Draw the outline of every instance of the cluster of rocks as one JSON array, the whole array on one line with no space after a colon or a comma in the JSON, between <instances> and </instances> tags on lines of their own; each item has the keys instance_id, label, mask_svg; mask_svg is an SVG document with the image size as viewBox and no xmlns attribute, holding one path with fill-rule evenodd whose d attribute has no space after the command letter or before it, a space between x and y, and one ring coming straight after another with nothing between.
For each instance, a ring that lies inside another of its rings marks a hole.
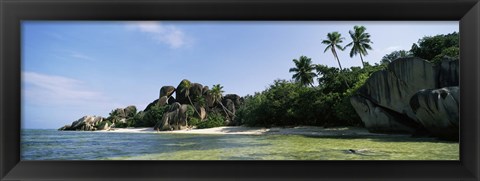
<instances>
[{"instance_id":1,"label":"cluster of rocks","mask_svg":"<svg viewBox=\"0 0 480 181\"><path fill-rule=\"evenodd\" d=\"M441 138L458 140L459 128L459 72L458 59L445 58L441 63L436 65L423 59L411 57L398 59L389 64L386 69L373 73L366 82L351 99L351 103L354 108L362 120L366 128L372 132L395 133L408 133L415 134L424 133Z\"/></svg>"},{"instance_id":2,"label":"cluster of rocks","mask_svg":"<svg viewBox=\"0 0 480 181\"><path fill-rule=\"evenodd\" d=\"M110 130L111 128L115 128L115 124L125 124L127 119L131 118L131 117L135 116L137 108L132 105L125 108L118 108L112 111L111 115L107 118L99 116L85 116L75 121L70 125L66 125L58 129L62 131L87 131L106 130Z\"/></svg>"},{"instance_id":3,"label":"cluster of rocks","mask_svg":"<svg viewBox=\"0 0 480 181\"><path fill-rule=\"evenodd\" d=\"M104 130L108 130L110 129L112 125L110 125L104 121L106 119L100 116L85 116L75 121L70 125L66 125L60 128L59 129L59 130L66 131L70 130L75 131L89 131Z\"/></svg>"},{"instance_id":4,"label":"cluster of rocks","mask_svg":"<svg viewBox=\"0 0 480 181\"><path fill-rule=\"evenodd\" d=\"M201 121L205 120L209 114L214 113L221 114L225 119L225 125L238 125L235 115L236 111L243 102L243 98L235 94L228 94L217 100L208 86L204 86L198 83L193 83L185 79L179 83L177 87L171 86L164 86L160 88L159 98L150 103L143 111L137 112L136 106L129 106L125 108L118 108L112 111L108 118L97 116L85 116L74 122L59 129L60 130L92 131L99 130L109 130L119 124L125 124L129 118L132 118L138 114L141 118L155 106L161 107L169 105L161 120L155 123L154 129L159 130L179 130L188 128L189 126L187 121L188 117L187 113L189 105L195 109L194 116Z\"/></svg>"},{"instance_id":5,"label":"cluster of rocks","mask_svg":"<svg viewBox=\"0 0 480 181\"><path fill-rule=\"evenodd\" d=\"M239 96L235 94L228 94L220 98L220 100L215 100L214 96L208 86L204 86L199 83L193 83L185 79L180 82L176 88L172 86L163 86L160 90L159 98L148 105L145 111L148 111L151 107L155 105L159 106L170 105L169 110L164 115L161 122L160 120L155 126L154 129L159 130L179 130L188 128L187 117L187 113L188 105L192 105L195 110L194 115L202 121L210 114L214 112L221 114L225 117L225 125L236 125L238 124L235 118L236 111L244 100ZM175 97L172 96L175 92Z\"/></svg>"}]
</instances>

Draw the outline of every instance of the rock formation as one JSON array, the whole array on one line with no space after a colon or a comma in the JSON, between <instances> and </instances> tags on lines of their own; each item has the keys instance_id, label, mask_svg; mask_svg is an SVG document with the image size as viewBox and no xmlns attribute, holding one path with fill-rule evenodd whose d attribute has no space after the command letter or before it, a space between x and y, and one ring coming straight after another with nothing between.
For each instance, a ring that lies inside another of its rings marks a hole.
<instances>
[{"instance_id":1,"label":"rock formation","mask_svg":"<svg viewBox=\"0 0 480 181\"><path fill-rule=\"evenodd\" d=\"M432 135L440 137L449 138L453 138L458 137L459 125L459 87L446 87L439 89L428 89L422 90L415 94L412 98L410 102L411 107L419 121Z\"/></svg>"},{"instance_id":2,"label":"rock formation","mask_svg":"<svg viewBox=\"0 0 480 181\"><path fill-rule=\"evenodd\" d=\"M79 131L93 131L98 130L97 126L101 124L105 119L105 118L98 116L85 116L75 121L70 125L67 125L59 129L63 131L63 130L68 131L68 130ZM108 127L107 127L108 129L110 128Z\"/></svg>"},{"instance_id":3,"label":"rock formation","mask_svg":"<svg viewBox=\"0 0 480 181\"><path fill-rule=\"evenodd\" d=\"M441 132L451 132L455 130L458 137L458 125L456 129L453 124L449 125L440 123L447 120L455 123L454 116L447 118L442 118L430 114L437 114L431 111L433 105L447 104L444 109L434 108L442 114L456 113L458 123L458 99L453 100L455 94L458 98L458 60L444 59L439 65L435 65L425 60L418 58L401 58L390 63L386 69L373 73L366 82L351 99L351 103L362 120L366 128L373 132L399 132L412 133L425 128L435 135L442 137L449 134L448 139L456 139L449 136L456 134L452 133L442 135ZM435 98L436 95L444 95L446 94L450 102L446 103L444 99ZM442 129L437 129L439 124L445 125ZM443 87L452 87L447 89L441 89ZM437 125L433 129L431 125ZM454 94L450 92L457 90ZM436 88L441 90L434 91ZM446 113L447 110L451 112Z\"/></svg>"},{"instance_id":4,"label":"rock formation","mask_svg":"<svg viewBox=\"0 0 480 181\"><path fill-rule=\"evenodd\" d=\"M71 125L67 125L58 129L64 131L87 131L106 130L110 130L111 128L115 128L115 124L122 124L126 123L128 119L136 115L137 114L137 110L135 106L129 106L125 108L117 108L111 112L109 117L105 118L100 116L85 116L75 121Z\"/></svg>"},{"instance_id":5,"label":"rock formation","mask_svg":"<svg viewBox=\"0 0 480 181\"><path fill-rule=\"evenodd\" d=\"M176 88L173 86L162 86L160 90L158 99L155 100L148 104L144 110L137 113L136 106L129 106L125 108L118 108L112 111L108 118L97 118L92 122L90 116L86 116L79 120L74 122L75 124L64 126L58 130L85 130L89 131L98 130L108 130L117 126L135 125L144 126L148 125L153 126L152 121L154 124L154 128L162 131L169 130L177 130L189 128L188 122L189 116L188 111L194 108L195 110L192 116L197 118L201 121L207 119L209 114L213 112L219 113L225 116L226 122L230 125L237 125L235 118L236 111L243 102L241 97L235 94L226 94L220 101L225 107L225 111L221 105L215 102L211 94L208 86L204 86L199 83L193 83L186 79L180 82ZM187 83L190 85L188 91L186 87ZM78 127L79 122L83 123ZM160 113L157 111L165 111ZM161 119L157 115L162 116ZM135 124L139 122L141 124Z\"/></svg>"}]
</instances>

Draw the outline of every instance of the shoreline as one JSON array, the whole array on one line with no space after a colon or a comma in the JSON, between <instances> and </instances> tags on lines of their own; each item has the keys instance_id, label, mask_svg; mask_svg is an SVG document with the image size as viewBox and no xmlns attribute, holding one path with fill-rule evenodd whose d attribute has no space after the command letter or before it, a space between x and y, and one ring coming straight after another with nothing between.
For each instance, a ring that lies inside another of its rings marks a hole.
<instances>
[{"instance_id":1,"label":"shoreline","mask_svg":"<svg viewBox=\"0 0 480 181\"><path fill-rule=\"evenodd\" d=\"M157 131L150 127L136 128L115 128L111 130L105 130L95 131L93 132L122 133L147 133L170 134L201 134L224 135L296 135L319 136L373 136L392 135L390 134L370 133L367 129L363 128L355 127L337 127L327 128L311 126L298 126L289 128L277 127L268 128L260 127L231 126L230 126L219 127L202 129L188 129L184 130L164 131Z\"/></svg>"}]
</instances>

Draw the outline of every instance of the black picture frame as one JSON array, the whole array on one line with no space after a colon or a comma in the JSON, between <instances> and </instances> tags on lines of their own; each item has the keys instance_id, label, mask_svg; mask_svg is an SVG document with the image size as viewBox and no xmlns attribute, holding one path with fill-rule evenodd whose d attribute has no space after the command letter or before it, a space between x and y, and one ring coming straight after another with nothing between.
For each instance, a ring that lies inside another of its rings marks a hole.
<instances>
[{"instance_id":1,"label":"black picture frame","mask_svg":"<svg viewBox=\"0 0 480 181\"><path fill-rule=\"evenodd\" d=\"M0 63L0 180L150 180L154 179L175 180L436 180L454 180L471 181L480 179L479 160L479 111L480 29L480 5L479 0L301 0L138 0L7 0L0 0L0 38L1 42ZM461 53L460 70L461 83L460 136L460 161L20 161L20 103L20 81L21 53L20 24L22 20L293 20L451 20L460 20Z\"/></svg>"}]
</instances>

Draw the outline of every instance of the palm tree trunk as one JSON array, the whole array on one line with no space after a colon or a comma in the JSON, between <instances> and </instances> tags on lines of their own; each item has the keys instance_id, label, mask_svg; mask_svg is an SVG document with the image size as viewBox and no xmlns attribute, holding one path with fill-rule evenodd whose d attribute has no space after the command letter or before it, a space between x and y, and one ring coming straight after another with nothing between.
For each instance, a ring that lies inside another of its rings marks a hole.
<instances>
[{"instance_id":1,"label":"palm tree trunk","mask_svg":"<svg viewBox=\"0 0 480 181\"><path fill-rule=\"evenodd\" d=\"M221 102L217 100L217 104L218 103L222 106L223 110L225 113L227 117L227 119L230 119L230 117L227 112L227 111L231 113L232 114L234 114L227 109L226 108Z\"/></svg>"},{"instance_id":2,"label":"palm tree trunk","mask_svg":"<svg viewBox=\"0 0 480 181\"><path fill-rule=\"evenodd\" d=\"M362 68L366 67L365 66L365 62L364 64L363 58L361 53L359 53L360 55L361 60L362 64Z\"/></svg>"},{"instance_id":3,"label":"palm tree trunk","mask_svg":"<svg viewBox=\"0 0 480 181\"><path fill-rule=\"evenodd\" d=\"M349 90L350 88L350 87L347 82L345 78L341 72L343 70L341 66L341 64L339 60L338 56L335 50L336 49L332 49L332 51L334 55L334 56L336 59L338 63L340 68L340 72L339 72L343 79L344 79L345 85L346 85Z\"/></svg>"},{"instance_id":4,"label":"palm tree trunk","mask_svg":"<svg viewBox=\"0 0 480 181\"><path fill-rule=\"evenodd\" d=\"M344 70L343 69L340 62L337 54L334 48L332 48L332 53L333 51L334 56L336 59L339 65L340 70Z\"/></svg>"},{"instance_id":5,"label":"palm tree trunk","mask_svg":"<svg viewBox=\"0 0 480 181\"><path fill-rule=\"evenodd\" d=\"M201 117L200 113L197 111L191 100L189 96L187 96L188 99L190 103L194 109L194 111L199 115L197 116Z\"/></svg>"}]
</instances>

